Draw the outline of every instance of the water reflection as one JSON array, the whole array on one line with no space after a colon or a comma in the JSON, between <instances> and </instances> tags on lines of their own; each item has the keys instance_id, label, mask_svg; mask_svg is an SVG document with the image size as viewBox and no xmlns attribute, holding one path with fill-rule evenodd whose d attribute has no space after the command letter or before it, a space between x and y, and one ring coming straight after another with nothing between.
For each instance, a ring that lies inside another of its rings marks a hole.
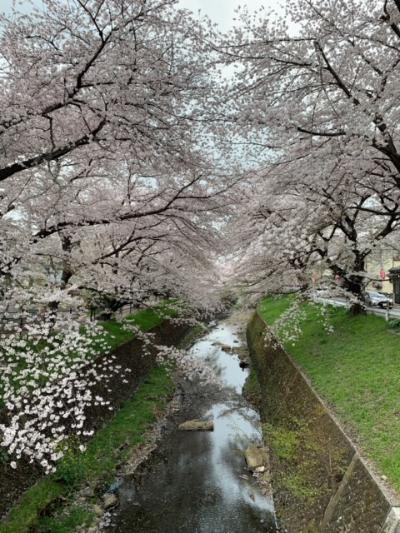
<instances>
[{"instance_id":1,"label":"water reflection","mask_svg":"<svg viewBox=\"0 0 400 533\"><path fill-rule=\"evenodd\" d=\"M239 347L238 336L229 324L220 324L192 347L191 355L204 359L220 377L225 386L224 390L214 393L212 401L202 397L200 391L192 390L186 411L178 415L183 419L174 422L174 429L167 433L154 462L134 481L126 483L120 493L121 506L114 520L113 531L143 533L262 533L275 531L272 501L263 495L246 468L243 453L248 445L261 442L260 422L257 412L248 406L240 394L248 373L239 367L239 357L227 350ZM176 431L177 422L190 418L214 418L214 431L209 433Z\"/></svg>"},{"instance_id":2,"label":"water reflection","mask_svg":"<svg viewBox=\"0 0 400 533\"><path fill-rule=\"evenodd\" d=\"M206 337L195 344L191 350L191 355L204 359L208 365L211 365L216 374L228 388L233 388L236 392L240 394L244 384L248 375L248 371L239 367L240 360L237 354L228 352L225 348L237 349L239 344L237 335L232 327L227 325L220 325L211 331Z\"/></svg>"}]
</instances>

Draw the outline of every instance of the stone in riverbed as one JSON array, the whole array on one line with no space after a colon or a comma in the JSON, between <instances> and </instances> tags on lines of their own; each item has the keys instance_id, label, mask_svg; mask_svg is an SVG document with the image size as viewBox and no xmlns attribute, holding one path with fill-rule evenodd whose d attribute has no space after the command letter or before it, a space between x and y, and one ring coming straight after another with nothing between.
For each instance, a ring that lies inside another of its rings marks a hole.
<instances>
[{"instance_id":1,"label":"stone in riverbed","mask_svg":"<svg viewBox=\"0 0 400 533\"><path fill-rule=\"evenodd\" d=\"M93 506L93 510L96 516L101 517L104 513L103 509L98 505L97 504Z\"/></svg>"},{"instance_id":2,"label":"stone in riverbed","mask_svg":"<svg viewBox=\"0 0 400 533\"><path fill-rule=\"evenodd\" d=\"M103 495L103 505L106 510L116 506L117 504L118 506L118 498L115 494L109 493L107 493Z\"/></svg>"},{"instance_id":3,"label":"stone in riverbed","mask_svg":"<svg viewBox=\"0 0 400 533\"><path fill-rule=\"evenodd\" d=\"M233 347L226 344L222 343L218 341L217 341L213 343L212 342L212 346L216 346L220 348L223 351L228 353L232 353L233 349Z\"/></svg>"},{"instance_id":4,"label":"stone in riverbed","mask_svg":"<svg viewBox=\"0 0 400 533\"><path fill-rule=\"evenodd\" d=\"M268 460L268 453L266 448L258 446L251 446L246 449L244 453L247 465L250 470L254 471L258 468L263 467L267 464Z\"/></svg>"},{"instance_id":5,"label":"stone in riverbed","mask_svg":"<svg viewBox=\"0 0 400 533\"><path fill-rule=\"evenodd\" d=\"M214 429L214 425L213 421L207 420L203 420L195 419L193 420L189 420L179 425L178 429L182 431L213 431Z\"/></svg>"}]
</instances>

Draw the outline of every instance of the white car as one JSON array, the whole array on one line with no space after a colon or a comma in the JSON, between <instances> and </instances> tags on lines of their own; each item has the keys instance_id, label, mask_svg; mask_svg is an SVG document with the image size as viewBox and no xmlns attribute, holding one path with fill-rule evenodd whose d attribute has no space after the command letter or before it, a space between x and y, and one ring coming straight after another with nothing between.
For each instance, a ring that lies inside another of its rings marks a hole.
<instances>
[{"instance_id":1,"label":"white car","mask_svg":"<svg viewBox=\"0 0 400 533\"><path fill-rule=\"evenodd\" d=\"M365 297L366 304L372 306L377 306L383 308L389 308L393 307L393 303L392 299L385 295L379 292L371 291L367 291Z\"/></svg>"}]
</instances>

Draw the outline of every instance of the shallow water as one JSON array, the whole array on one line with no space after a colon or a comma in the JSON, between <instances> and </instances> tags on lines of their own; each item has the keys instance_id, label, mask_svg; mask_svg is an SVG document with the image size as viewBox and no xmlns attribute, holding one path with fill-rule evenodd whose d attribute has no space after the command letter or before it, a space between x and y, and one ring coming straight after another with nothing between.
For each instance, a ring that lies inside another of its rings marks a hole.
<instances>
[{"instance_id":1,"label":"shallow water","mask_svg":"<svg viewBox=\"0 0 400 533\"><path fill-rule=\"evenodd\" d=\"M227 323L221 323L192 347L191 354L202 359L211 366L223 384L222 390L205 393L202 389L189 390L182 410L167 432L155 457L138 478L124 482L120 490L120 508L112 521L112 530L120 532L151 533L173 533L177 532L204 533L263 533L276 531L272 500L262 494L246 467L243 452L249 444L261 443L261 433L258 413L240 395L249 371L240 369L238 356L225 352L222 345L238 348L240 344L238 335L234 327ZM179 423L190 418L214 419L214 432L182 432L176 429Z\"/></svg>"}]
</instances>

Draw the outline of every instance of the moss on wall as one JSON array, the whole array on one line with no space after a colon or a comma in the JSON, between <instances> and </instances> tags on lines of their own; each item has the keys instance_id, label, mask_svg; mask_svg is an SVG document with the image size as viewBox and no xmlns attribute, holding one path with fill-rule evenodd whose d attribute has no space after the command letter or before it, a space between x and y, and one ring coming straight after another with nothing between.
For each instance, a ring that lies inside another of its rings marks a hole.
<instances>
[{"instance_id":1,"label":"moss on wall","mask_svg":"<svg viewBox=\"0 0 400 533\"><path fill-rule=\"evenodd\" d=\"M377 533L385 521L391 506L381 490L357 456L353 446L292 359L281 349L275 346L266 338L267 326L259 315L255 314L248 327L247 336L251 356L261 389L261 412L265 437L270 446L271 460L271 473L275 504L278 517L289 532L352 532Z\"/></svg>"}]
</instances>

